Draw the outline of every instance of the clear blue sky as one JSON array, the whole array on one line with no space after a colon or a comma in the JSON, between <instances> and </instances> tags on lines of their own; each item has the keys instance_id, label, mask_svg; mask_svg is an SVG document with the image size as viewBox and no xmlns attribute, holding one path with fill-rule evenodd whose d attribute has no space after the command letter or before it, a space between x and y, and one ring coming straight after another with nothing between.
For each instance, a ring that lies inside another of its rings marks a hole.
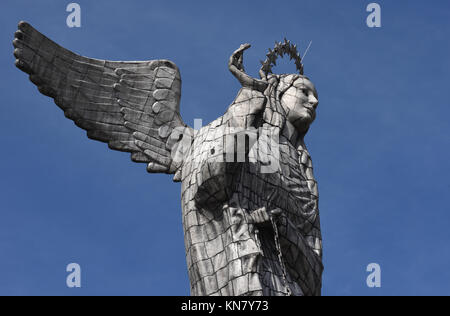
<instances>
[{"instance_id":1,"label":"clear blue sky","mask_svg":"<svg viewBox=\"0 0 450 316\"><path fill-rule=\"evenodd\" d=\"M382 7L382 28L370 29L365 25L367 1L297 1L99 1L77 0L82 9L82 28L70 29L65 25L67 1L14 1L1 2L0 25L1 104L0 109L0 294L113 295L189 295L181 219L180 185L172 182L170 176L146 174L145 166L132 163L128 154L110 151L105 144L88 140L84 132L68 121L50 99L41 95L24 74L14 67L12 40L18 22L24 19L61 45L85 56L114 60L170 59L180 67L183 83L181 109L184 120L191 125L196 117L207 123L222 115L240 87L227 68L228 57L241 43L250 42L253 46L245 55L246 70L255 77L268 47L285 37L298 44L302 52L311 39L313 44L305 60L305 73L315 83L319 93L318 117L307 138L319 185L325 268L323 283L323 295L411 295L450 294L450 193L449 179L450 117L450 3L446 1L378 1ZM380 263L382 270L382 288L369 290L366 285L366 266L372 262ZM82 289L66 288L66 264L78 262L82 269ZM294 72L294 66L284 61L276 72Z\"/></svg>"}]
</instances>

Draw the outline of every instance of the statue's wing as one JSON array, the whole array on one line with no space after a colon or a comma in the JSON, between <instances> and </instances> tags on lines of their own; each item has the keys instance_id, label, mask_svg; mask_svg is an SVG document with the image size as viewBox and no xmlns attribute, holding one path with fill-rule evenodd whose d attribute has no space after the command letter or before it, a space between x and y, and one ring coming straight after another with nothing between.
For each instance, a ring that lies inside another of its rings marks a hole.
<instances>
[{"instance_id":1,"label":"statue's wing","mask_svg":"<svg viewBox=\"0 0 450 316\"><path fill-rule=\"evenodd\" d=\"M181 82L179 70L175 64L166 60L156 60L139 62L117 62L93 59L80 56L58 45L40 33L27 23L21 21L13 43L15 48L16 66L30 75L30 79L44 95L54 98L55 102L64 112L66 117L74 121L76 125L86 130L89 138L107 143L111 149L130 152L133 161L148 163L148 171L175 174L179 169L183 159L173 159L183 136L192 135L192 129L186 126L181 119L179 108L181 92Z\"/></svg>"}]
</instances>

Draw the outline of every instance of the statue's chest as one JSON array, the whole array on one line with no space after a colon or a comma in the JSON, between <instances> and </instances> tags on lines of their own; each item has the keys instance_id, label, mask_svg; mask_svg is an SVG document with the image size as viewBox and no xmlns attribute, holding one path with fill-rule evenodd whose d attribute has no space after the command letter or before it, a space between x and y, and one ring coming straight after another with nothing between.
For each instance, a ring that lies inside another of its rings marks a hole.
<instances>
[{"instance_id":1,"label":"statue's chest","mask_svg":"<svg viewBox=\"0 0 450 316\"><path fill-rule=\"evenodd\" d=\"M294 213L298 210L317 206L315 202L318 196L316 182L313 175L311 158L307 150L299 150L287 142L279 142L279 156L276 162L278 166L271 172L263 172L268 168L262 168L261 163L229 163L218 160L216 156L221 149L212 133L205 134L199 133L192 149L186 159L183 167L182 196L185 206L189 208L196 208L195 201L200 202L199 205L209 206L215 206L225 202L232 195L237 192L244 208L253 209L273 204L284 209L289 209Z\"/></svg>"}]
</instances>

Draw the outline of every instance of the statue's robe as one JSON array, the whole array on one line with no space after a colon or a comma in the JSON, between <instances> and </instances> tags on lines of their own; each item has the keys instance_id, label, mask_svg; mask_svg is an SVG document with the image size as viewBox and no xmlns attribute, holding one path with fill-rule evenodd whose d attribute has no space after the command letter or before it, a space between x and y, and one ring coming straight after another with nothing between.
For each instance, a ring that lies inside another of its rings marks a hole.
<instances>
[{"instance_id":1,"label":"statue's robe","mask_svg":"<svg viewBox=\"0 0 450 316\"><path fill-rule=\"evenodd\" d=\"M225 115L197 131L190 150L186 155L182 171L182 203L186 253L192 295L321 295L321 276L323 268L321 261L321 242L317 187L312 172L311 160L306 148L299 150L289 142L283 131L280 136L280 165L272 173L261 173L261 162L225 162L224 156L228 150L224 135L236 131L227 131L226 127L235 125L237 119L248 117L246 106L258 106L254 103L262 101L253 95L251 90L243 88L233 104L241 103L239 109L234 109L231 105ZM282 214L274 219L276 229L271 225L255 225L248 219L251 212L262 207L282 209Z\"/></svg>"}]
</instances>

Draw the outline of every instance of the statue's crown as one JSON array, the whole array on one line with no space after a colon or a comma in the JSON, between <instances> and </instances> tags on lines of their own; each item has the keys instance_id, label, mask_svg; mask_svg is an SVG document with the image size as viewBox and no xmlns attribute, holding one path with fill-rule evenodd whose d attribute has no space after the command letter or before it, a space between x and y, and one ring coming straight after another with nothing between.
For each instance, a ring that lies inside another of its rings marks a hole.
<instances>
[{"instance_id":1,"label":"statue's crown","mask_svg":"<svg viewBox=\"0 0 450 316\"><path fill-rule=\"evenodd\" d=\"M283 55L289 55L290 59L294 59L296 67L301 76L303 73L303 68L302 59L299 54L297 49L297 45L293 45L290 41L285 38L283 42L276 42L273 50L269 49L266 60L261 62L262 66L260 72L261 75L265 75L266 78L270 72L272 74L272 67L276 65L276 61L278 57L283 57Z\"/></svg>"}]
</instances>

